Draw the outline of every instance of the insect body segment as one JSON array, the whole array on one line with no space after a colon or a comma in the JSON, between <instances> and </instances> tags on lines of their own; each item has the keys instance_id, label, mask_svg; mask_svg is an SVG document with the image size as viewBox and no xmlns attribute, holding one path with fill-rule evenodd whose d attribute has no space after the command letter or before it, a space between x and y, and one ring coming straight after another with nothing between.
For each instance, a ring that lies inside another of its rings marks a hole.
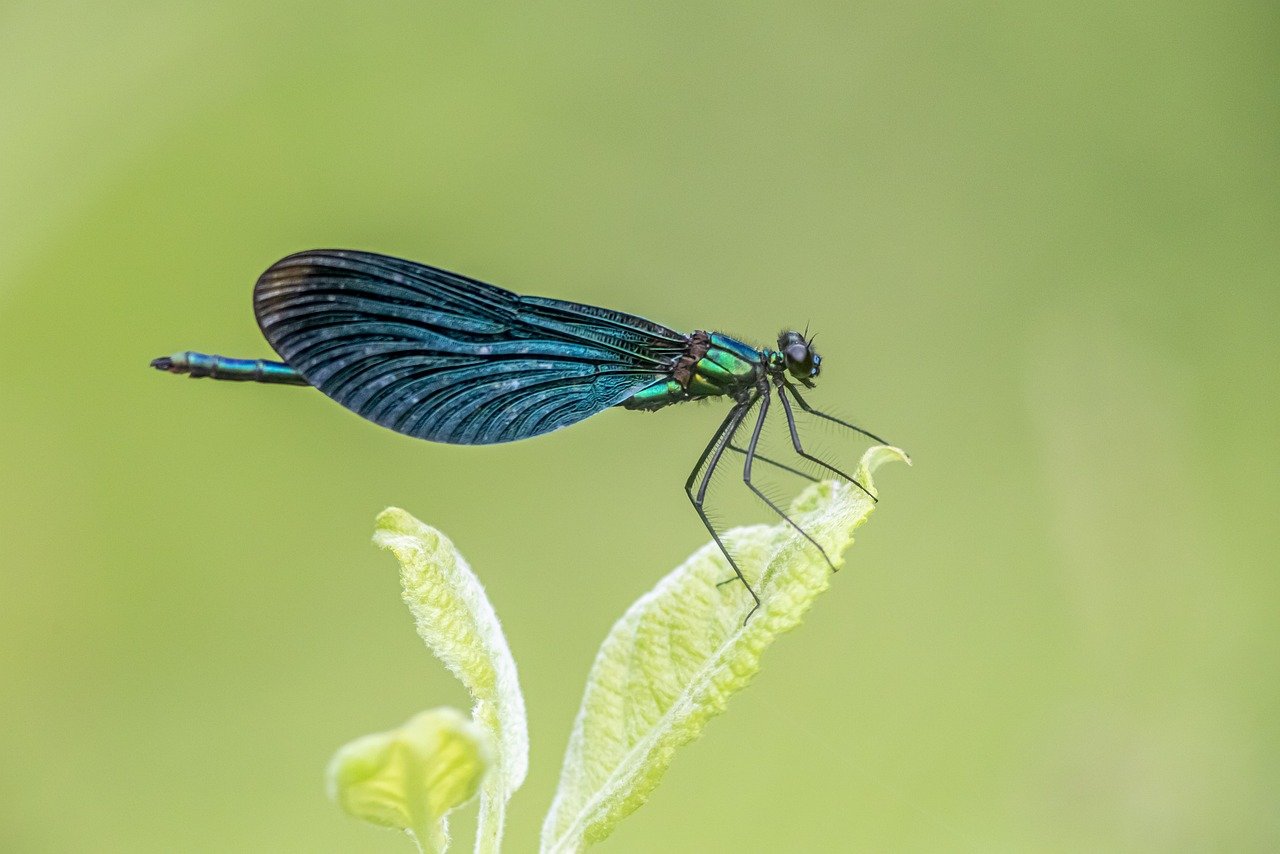
<instances>
[{"instance_id":1,"label":"insect body segment","mask_svg":"<svg viewBox=\"0 0 1280 854\"><path fill-rule=\"evenodd\" d=\"M723 334L697 331L690 336L688 349L674 364L669 378L655 382L621 404L624 408L653 411L671 404L711 397L726 396L736 398L759 383L764 371L764 354L753 347Z\"/></svg>"},{"instance_id":2,"label":"insect body segment","mask_svg":"<svg viewBox=\"0 0 1280 854\"><path fill-rule=\"evenodd\" d=\"M186 374L193 378L209 378L234 381L250 381L270 384L309 385L308 381L295 369L284 363L265 360L238 359L189 351L182 351L171 356L154 359L151 366L164 371L179 374Z\"/></svg>"}]
</instances>

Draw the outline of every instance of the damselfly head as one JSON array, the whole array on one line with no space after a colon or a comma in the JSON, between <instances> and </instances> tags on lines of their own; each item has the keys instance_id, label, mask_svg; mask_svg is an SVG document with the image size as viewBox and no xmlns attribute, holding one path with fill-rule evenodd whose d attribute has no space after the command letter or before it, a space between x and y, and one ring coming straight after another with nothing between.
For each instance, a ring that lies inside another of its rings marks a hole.
<instances>
[{"instance_id":1,"label":"damselfly head","mask_svg":"<svg viewBox=\"0 0 1280 854\"><path fill-rule=\"evenodd\" d=\"M812 343L806 340L805 336L795 331L784 331L778 337L778 348L784 357L787 371L796 379L807 386L812 386L811 380L819 375L820 371L821 358L814 349Z\"/></svg>"}]
</instances>

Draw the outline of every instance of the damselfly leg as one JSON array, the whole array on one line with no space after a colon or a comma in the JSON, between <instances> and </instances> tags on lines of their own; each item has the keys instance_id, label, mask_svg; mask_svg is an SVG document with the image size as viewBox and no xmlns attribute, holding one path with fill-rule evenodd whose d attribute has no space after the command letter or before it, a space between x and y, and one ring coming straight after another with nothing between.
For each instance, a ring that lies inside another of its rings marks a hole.
<instances>
[{"instance_id":1,"label":"damselfly leg","mask_svg":"<svg viewBox=\"0 0 1280 854\"><path fill-rule=\"evenodd\" d=\"M782 403L793 446L798 455L836 474L856 486L869 496L874 502L878 502L878 498L856 479L829 463L805 451L798 433L793 410L784 390L790 391L804 410L809 413L837 423L882 442L879 438L861 429L814 409L807 404L792 385L781 380L777 388L779 399Z\"/></svg>"},{"instance_id":2,"label":"damselfly leg","mask_svg":"<svg viewBox=\"0 0 1280 854\"><path fill-rule=\"evenodd\" d=\"M760 605L760 599L745 577L723 542L718 532L705 512L704 502L711 478L734 434L758 399L759 394L735 405L707 444L686 481L685 490L697 514L736 574L735 580L740 580L754 600L753 606L746 616L747 620ZM696 492L694 488L695 479L699 481ZM697 478L701 470L702 478Z\"/></svg>"},{"instance_id":3,"label":"damselfly leg","mask_svg":"<svg viewBox=\"0 0 1280 854\"><path fill-rule=\"evenodd\" d=\"M719 582L717 586L741 580L755 600L755 604L747 616L747 620L759 606L760 600L743 575L735 560L725 546L717 530L705 512L706 492L716 469L723 458L724 451L731 450L744 455L742 478L749 490L814 546L835 572L835 566L824 548L753 482L753 465L758 460L812 481L813 477L802 471L761 456L757 450L768 415L771 395L766 391L756 394L734 407L714 435L695 466L686 484L686 490L699 516L735 572L735 577ZM757 401L761 407L745 449L734 444L734 438ZM695 479L698 483L697 491L693 490Z\"/></svg>"},{"instance_id":4,"label":"damselfly leg","mask_svg":"<svg viewBox=\"0 0 1280 854\"><path fill-rule=\"evenodd\" d=\"M754 460L764 463L802 478L811 482L818 482L819 479L806 472L779 462L773 459L757 453L753 455ZM731 440L728 445L728 450L744 455L747 454L747 450L736 445Z\"/></svg>"},{"instance_id":5,"label":"damselfly leg","mask_svg":"<svg viewBox=\"0 0 1280 854\"><path fill-rule=\"evenodd\" d=\"M891 445L888 441L862 428L816 409L809 405L800 394L797 388L790 383L786 383L786 387L795 398L797 402L805 412L832 422L861 434L883 445Z\"/></svg>"},{"instance_id":6,"label":"damselfly leg","mask_svg":"<svg viewBox=\"0 0 1280 854\"><path fill-rule=\"evenodd\" d=\"M757 457L756 450L769 410L770 394L766 391L761 396L761 407L746 451L743 472L743 481L751 491L815 547L834 572L836 568L823 547L760 489L752 481L752 464Z\"/></svg>"}]
</instances>

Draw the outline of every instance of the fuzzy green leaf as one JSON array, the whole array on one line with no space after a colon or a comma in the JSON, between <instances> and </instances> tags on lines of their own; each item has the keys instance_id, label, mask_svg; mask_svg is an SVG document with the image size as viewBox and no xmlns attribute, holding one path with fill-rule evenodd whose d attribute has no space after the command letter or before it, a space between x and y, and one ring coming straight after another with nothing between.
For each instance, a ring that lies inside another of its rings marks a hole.
<instances>
[{"instance_id":1,"label":"fuzzy green leaf","mask_svg":"<svg viewBox=\"0 0 1280 854\"><path fill-rule=\"evenodd\" d=\"M731 529L723 538L763 601L758 611L743 625L750 601L740 584L716 585L734 574L713 542L702 548L637 602L617 622L598 651L566 753L559 786L542 831L543 852L573 852L606 838L620 820L641 806L659 782L678 747L698 737L708 720L723 711L730 696L747 685L759 669L761 653L781 634L797 626L817 596L831 584L829 564L789 524ZM870 515L875 503L854 485L826 481L809 487L792 503L789 513L839 565L857 527ZM877 445L864 453L857 478L873 492L871 473L886 460L910 461L900 449Z\"/></svg>"},{"instance_id":2,"label":"fuzzy green leaf","mask_svg":"<svg viewBox=\"0 0 1280 854\"><path fill-rule=\"evenodd\" d=\"M327 776L330 795L347 813L366 821L403 830L413 838L421 851L444 852L448 847L447 815L451 810L469 801L475 794L490 763L489 736L462 713L447 707L421 712L397 730L362 737L342 747L330 762Z\"/></svg>"},{"instance_id":3,"label":"fuzzy green leaf","mask_svg":"<svg viewBox=\"0 0 1280 854\"><path fill-rule=\"evenodd\" d=\"M398 508L389 508L378 515L374 543L391 551L400 562L403 597L413 615L417 632L434 654L462 681L474 700L473 715L477 724L489 734L493 748L493 767L482 784L476 847L477 852L497 852L501 846L507 801L526 776L528 760L527 718L513 659L492 606L474 573L446 536Z\"/></svg>"}]
</instances>

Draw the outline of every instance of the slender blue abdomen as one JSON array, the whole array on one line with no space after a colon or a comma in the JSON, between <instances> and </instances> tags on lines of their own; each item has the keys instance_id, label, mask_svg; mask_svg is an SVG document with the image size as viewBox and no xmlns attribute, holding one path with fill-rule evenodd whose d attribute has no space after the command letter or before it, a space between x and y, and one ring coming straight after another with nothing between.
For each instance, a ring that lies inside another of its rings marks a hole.
<instances>
[{"instance_id":1,"label":"slender blue abdomen","mask_svg":"<svg viewBox=\"0 0 1280 854\"><path fill-rule=\"evenodd\" d=\"M262 383L306 386L310 384L300 373L285 363L265 360L238 359L189 351L183 351L168 357L157 358L151 362L153 368L178 374L186 374L194 378L208 378L233 381L250 381Z\"/></svg>"}]
</instances>

